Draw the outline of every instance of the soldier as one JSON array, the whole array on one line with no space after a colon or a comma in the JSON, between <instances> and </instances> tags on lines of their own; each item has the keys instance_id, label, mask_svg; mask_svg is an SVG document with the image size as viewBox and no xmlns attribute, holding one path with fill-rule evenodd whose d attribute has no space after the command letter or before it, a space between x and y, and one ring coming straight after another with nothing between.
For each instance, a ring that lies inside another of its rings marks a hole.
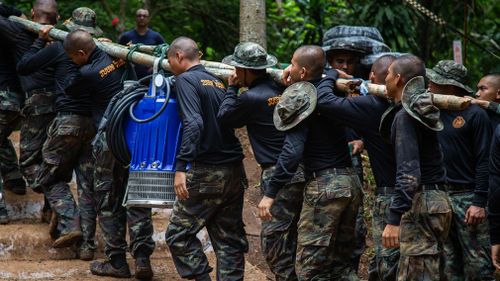
<instances>
[{"instance_id":1,"label":"soldier","mask_svg":"<svg viewBox=\"0 0 500 281\"><path fill-rule=\"evenodd\" d=\"M50 127L42 152L43 160L35 185L44 189L45 193L58 217L58 232L62 235L54 243L54 247L70 246L72 241L77 241L83 237L83 242L79 248L79 257L83 260L92 260L95 249L96 212L93 191L93 165L91 141L95 135L95 128L92 116L92 101L90 92L73 91L66 83L78 74L78 70L69 57L65 53L62 41L55 42L45 47L49 39L48 34L53 26L45 26L39 33L40 38L36 40L17 65L18 74L27 75L44 68L55 68L56 108L57 115ZM78 29L86 30L93 35L99 36L102 32L95 24L96 18L95 12L88 8L82 7L74 10L71 19L66 20L64 24L70 31ZM71 180L74 169L77 179L78 201L78 209L67 182ZM80 230L82 235L77 235Z\"/></svg>"},{"instance_id":2,"label":"soldier","mask_svg":"<svg viewBox=\"0 0 500 281\"><path fill-rule=\"evenodd\" d=\"M394 106L387 99L372 95L348 98L338 97L332 94L318 102L317 109L322 115L337 121L352 128L362 137L366 145L376 185L374 208L372 214L372 230L375 254L370 262L369 273L369 280L376 280L385 281L396 280L399 255L399 248L387 249L382 246L381 236L386 224L385 217L388 212L395 185L396 169L394 152L392 146L384 140L379 130L380 121L384 113L388 108ZM389 65L397 58L391 55L385 55L375 61L371 70L370 77L373 83L384 84Z\"/></svg>"},{"instance_id":3,"label":"soldier","mask_svg":"<svg viewBox=\"0 0 500 281\"><path fill-rule=\"evenodd\" d=\"M328 95L332 94L334 80L330 77L321 79L325 58L323 50L317 46L302 46L295 51L290 65L284 72L283 80L287 83L301 82L288 88L282 96L274 111L274 123L278 130L286 131L285 141L275 169L269 180L264 183L265 195L259 204L259 215L264 221L273 218L270 210L280 189L291 180L303 159L307 182L305 189L303 205L298 226L298 239L296 263L296 269L299 280L352 280L359 280L350 264L345 263L345 257L352 255L354 244L354 230L361 197L361 183L352 168L345 133L345 128L336 121L327 119L315 111L316 97L319 104Z\"/></svg>"},{"instance_id":4,"label":"soldier","mask_svg":"<svg viewBox=\"0 0 500 281\"><path fill-rule=\"evenodd\" d=\"M439 110L432 105L432 97L425 92L424 80L425 70L424 64L418 57L411 55L404 55L395 60L389 68L386 80L386 89L388 97L398 104L393 120L381 120L391 124L391 140L393 144L396 158L396 178L395 191L387 218L387 224L382 235L383 245L388 248L394 248L400 246L400 255L398 280L419 280L425 276L425 280L445 280L444 270L444 244L447 238L451 221L451 207L445 189L444 183L446 179L441 151L436 132L442 130L443 125L439 118Z\"/></svg>"},{"instance_id":5,"label":"soldier","mask_svg":"<svg viewBox=\"0 0 500 281\"><path fill-rule=\"evenodd\" d=\"M479 82L477 86L478 90L475 94L476 99L471 102L477 104L486 109L491 121L492 130L494 131L500 122L500 74L490 74L483 77Z\"/></svg>"},{"instance_id":6,"label":"soldier","mask_svg":"<svg viewBox=\"0 0 500 281\"><path fill-rule=\"evenodd\" d=\"M15 69L15 54L12 47L8 42L9 40L0 35L3 43L0 47L0 52L3 54L0 59L0 154L0 173L2 176L4 188L10 190L16 194L21 195L26 194L26 183L20 171L16 152L9 137L19 124L22 118L20 110L24 102L24 97ZM20 16L23 14L16 9L5 5L0 5L0 15L7 17L10 15ZM3 211L0 211L0 216L5 218L7 214L3 215Z\"/></svg>"},{"instance_id":7,"label":"soldier","mask_svg":"<svg viewBox=\"0 0 500 281\"><path fill-rule=\"evenodd\" d=\"M15 70L15 59L12 47L8 44L8 40L0 33L0 37L4 43L0 45L0 52L5 55L0 56L0 174L2 177L0 180L0 211L0 224L8 224L9 218L5 203L5 194L3 190L4 185L13 192L17 194L25 194L26 190L26 184L20 172L16 153L9 137L21 120L20 110L25 96L20 94L22 92ZM16 9L4 5L0 5L0 15L5 17L11 15L21 16L21 12Z\"/></svg>"},{"instance_id":8,"label":"soldier","mask_svg":"<svg viewBox=\"0 0 500 281\"><path fill-rule=\"evenodd\" d=\"M278 61L275 57L267 54L265 50L259 44L248 42L237 44L233 55L225 57L223 63L235 66L235 73L227 79L229 86L219 111L218 117L223 125L235 128L246 126L248 134L256 160L262 169L261 182L267 181L272 173L276 169L275 165L282 148L284 139L284 133L276 129L273 122L273 114L274 108L284 88L276 83L266 72L266 68L274 66ZM297 241L297 224L302 204L305 180L302 169L299 169L295 176L287 186L278 193L271 210L272 220L262 222L261 243L262 251L271 270L275 275L275 280L297 280L295 269L295 260ZM248 87L249 89L238 95L239 87Z\"/></svg>"},{"instance_id":9,"label":"soldier","mask_svg":"<svg viewBox=\"0 0 500 281\"><path fill-rule=\"evenodd\" d=\"M153 228L150 208L133 208L127 209L120 204L124 194L127 174L127 170L117 162L107 146L105 132L99 131L94 142L93 153L95 157L94 180L94 191L99 221L105 243L105 253L108 259L104 261L95 261L90 264L91 274L127 278L131 276L130 270L126 260L127 243L125 239L127 222L130 236L130 251L135 260L135 278L140 279L152 279L153 273L149 258L153 251L155 244L152 238ZM80 29L69 33L64 42L64 49L73 62L80 67L79 74L66 90L81 93L91 93L95 126L100 122L109 103L113 96L123 89L122 78L125 72L126 64L123 60L113 59L96 46L90 34Z\"/></svg>"},{"instance_id":10,"label":"soldier","mask_svg":"<svg viewBox=\"0 0 500 281\"><path fill-rule=\"evenodd\" d=\"M55 116L55 103L54 83L53 79L54 75L54 68L45 68L26 76L20 75L19 78L22 89L25 93L26 100L22 112L25 117L21 126L20 139L20 168L29 185L33 188L37 173L40 167L42 160L42 146L47 137L47 128ZM19 61L32 44L36 37L33 33L27 30L23 25L10 21L4 16L0 16L0 33L7 41L15 52L16 61ZM32 20L38 23L45 24L56 24L58 18L56 1L50 0L38 0L33 4L32 15ZM50 208L47 200L45 200L45 205L42 211L42 221L50 221ZM34 191L42 192L40 189Z\"/></svg>"},{"instance_id":11,"label":"soldier","mask_svg":"<svg viewBox=\"0 0 500 281\"><path fill-rule=\"evenodd\" d=\"M489 194L488 211L489 229L491 245L492 245L491 258L496 270L500 270L500 204L497 203L500 201L500 125L495 130L491 147L490 163L489 168L490 173L489 182Z\"/></svg>"},{"instance_id":12,"label":"soldier","mask_svg":"<svg viewBox=\"0 0 500 281\"><path fill-rule=\"evenodd\" d=\"M241 146L232 128L220 126L216 118L226 90L223 83L200 64L198 47L194 41L186 37L179 37L172 42L168 52L168 57L172 71L176 77L175 88L183 127L182 134L182 142L176 158L174 188L177 197L166 233L166 241L171 253L177 270L182 278L198 280L211 280L209 274L212 270L204 253L201 244L195 235L206 226L217 257L217 280L243 280L244 272L244 253L248 251L248 242L246 238L242 216L244 189L246 185L246 177L242 163L243 155ZM191 166L188 170L188 162Z\"/></svg>"},{"instance_id":13,"label":"soldier","mask_svg":"<svg viewBox=\"0 0 500 281\"><path fill-rule=\"evenodd\" d=\"M485 210L488 196L488 164L491 135L491 130L488 115L478 106L472 105L461 111L441 110L440 117L444 125L443 131L438 132L438 139L443 151L446 174L446 186L453 211L453 215L449 237L445 244L446 262L445 272L449 281L460 280L495 280L493 276L494 271L489 252L489 241ZM427 76L429 80L429 92L446 95L463 96L472 94L472 90L464 84L467 77L467 69L462 65L449 60L443 60L431 69L427 70Z\"/></svg>"}]
</instances>

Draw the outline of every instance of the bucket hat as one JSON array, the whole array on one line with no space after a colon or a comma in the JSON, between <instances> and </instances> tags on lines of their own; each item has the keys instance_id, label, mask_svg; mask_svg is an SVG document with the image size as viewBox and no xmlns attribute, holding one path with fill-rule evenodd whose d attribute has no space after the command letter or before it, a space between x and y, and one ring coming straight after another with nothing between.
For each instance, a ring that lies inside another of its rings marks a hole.
<instances>
[{"instance_id":1,"label":"bucket hat","mask_svg":"<svg viewBox=\"0 0 500 281\"><path fill-rule=\"evenodd\" d=\"M103 33L101 29L96 25L96 13L92 9L85 7L81 7L76 9L72 13L72 17L66 20L63 24L68 30L72 31L80 29L86 31L95 36L99 36Z\"/></svg>"},{"instance_id":2,"label":"bucket hat","mask_svg":"<svg viewBox=\"0 0 500 281\"><path fill-rule=\"evenodd\" d=\"M468 73L466 67L451 60L441 60L431 69L426 69L426 75L429 80L436 84L443 85L452 85L463 89L469 93L473 93L473 90L469 87L465 85L467 78Z\"/></svg>"},{"instance_id":3,"label":"bucket hat","mask_svg":"<svg viewBox=\"0 0 500 281\"><path fill-rule=\"evenodd\" d=\"M237 67L249 69L265 69L274 66L279 62L275 56L269 55L263 47L256 43L250 42L242 42L237 45L234 50L233 54L225 57L222 61L223 63Z\"/></svg>"},{"instance_id":4,"label":"bucket hat","mask_svg":"<svg viewBox=\"0 0 500 281\"><path fill-rule=\"evenodd\" d=\"M403 90L401 103L408 114L431 130L435 131L439 131L443 130L443 124L440 118L440 111L433 103L432 98L432 94L426 90L425 85L424 77L420 76L417 76L408 81Z\"/></svg>"},{"instance_id":5,"label":"bucket hat","mask_svg":"<svg viewBox=\"0 0 500 281\"><path fill-rule=\"evenodd\" d=\"M287 88L286 88L274 110L273 119L276 128L280 131L285 131L294 127L311 114L315 109L317 101L317 92L315 86L309 82L301 81L293 84Z\"/></svg>"}]
</instances>

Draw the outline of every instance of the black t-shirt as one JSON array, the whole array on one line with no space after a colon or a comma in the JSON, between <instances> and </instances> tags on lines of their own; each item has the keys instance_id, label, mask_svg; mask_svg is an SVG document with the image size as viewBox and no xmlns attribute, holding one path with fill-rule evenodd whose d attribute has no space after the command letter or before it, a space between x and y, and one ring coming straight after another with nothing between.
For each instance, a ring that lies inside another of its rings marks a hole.
<instances>
[{"instance_id":1,"label":"black t-shirt","mask_svg":"<svg viewBox=\"0 0 500 281\"><path fill-rule=\"evenodd\" d=\"M5 36L0 35L0 41L5 43L0 44L0 53L2 54L0 57L0 91L8 89L17 93L21 92L21 89L18 78L16 74L15 64L15 58L12 46L8 42L4 37Z\"/></svg>"},{"instance_id":2,"label":"black t-shirt","mask_svg":"<svg viewBox=\"0 0 500 281\"><path fill-rule=\"evenodd\" d=\"M492 245L500 244L500 126L498 126L494 132L491 147L489 170L490 174L489 179L489 188L488 211L488 216L490 227L490 237Z\"/></svg>"},{"instance_id":3,"label":"black t-shirt","mask_svg":"<svg viewBox=\"0 0 500 281\"><path fill-rule=\"evenodd\" d=\"M144 35L140 35L135 28L131 30L126 32L125 32L120 36L119 40L119 44L126 45L130 43L135 44L139 43L147 45L159 45L165 43L164 39L159 33L149 29L147 31ZM142 78L147 75L151 74L150 67L138 64L134 64L135 69L138 79Z\"/></svg>"},{"instance_id":4,"label":"black t-shirt","mask_svg":"<svg viewBox=\"0 0 500 281\"><path fill-rule=\"evenodd\" d=\"M346 130L338 121L329 119L324 116L322 116L317 108L310 116L291 129L285 132L285 141L274 172L265 189L265 194L267 197L274 198L280 189L292 179L300 163L303 162L306 172L315 172L330 168L342 168L351 167L352 165L346 138ZM327 96L333 94L334 79L328 76L320 80L310 81L317 88L318 105Z\"/></svg>"},{"instance_id":5,"label":"black t-shirt","mask_svg":"<svg viewBox=\"0 0 500 281\"><path fill-rule=\"evenodd\" d=\"M492 135L489 118L485 111L476 105L472 105L462 111L440 110L440 117L443 122L444 129L438 133L438 138L442 148L446 172L447 182L454 184L458 184L467 186L474 191L475 195L473 202L474 206L485 207L487 202L488 184L488 163L491 135Z\"/></svg>"},{"instance_id":6,"label":"black t-shirt","mask_svg":"<svg viewBox=\"0 0 500 281\"><path fill-rule=\"evenodd\" d=\"M387 100L376 96L364 96L348 98L343 98L330 94L321 99L317 105L317 109L322 115L352 128L362 137L369 155L369 157L375 180L377 186L382 187L393 187L395 183L396 168L394 151L392 145L384 140L379 131L379 127L382 115L386 111L390 104Z\"/></svg>"},{"instance_id":7,"label":"black t-shirt","mask_svg":"<svg viewBox=\"0 0 500 281\"><path fill-rule=\"evenodd\" d=\"M243 92L238 96L238 88L234 86L230 86L227 91L219 110L218 117L222 125L237 128L247 126L248 135L256 161L260 164L275 164L281 151L284 139L284 132L278 131L275 127L273 121L273 116L274 108L284 88L274 81L270 76L267 75L253 82L247 91Z\"/></svg>"},{"instance_id":8,"label":"black t-shirt","mask_svg":"<svg viewBox=\"0 0 500 281\"><path fill-rule=\"evenodd\" d=\"M92 105L92 114L97 128L109 103L114 96L123 89L122 79L126 68L126 62L121 59L114 59L98 48L97 46L91 54L87 63L81 67L75 76L70 78L65 91L67 95L78 97L85 97L90 94Z\"/></svg>"},{"instance_id":9,"label":"black t-shirt","mask_svg":"<svg viewBox=\"0 0 500 281\"><path fill-rule=\"evenodd\" d=\"M391 131L391 139L394 146L396 161L396 176L395 193L392 199L389 215L387 219L387 223L393 225L399 225L402 215L406 212L411 209L413 197L416 192L419 185L430 184L441 184L445 183L446 177L443 161L443 157L436 132L426 127L407 113L400 104L400 109L396 114L393 121Z\"/></svg>"},{"instance_id":10,"label":"black t-shirt","mask_svg":"<svg viewBox=\"0 0 500 281\"><path fill-rule=\"evenodd\" d=\"M54 67L54 73L53 82L55 82L56 100L56 112L69 112L87 116L91 116L92 107L91 92L86 92L75 96L71 93L65 94L65 88L67 88L67 83L74 77L78 75L78 69L65 52L62 42L58 41L51 44L45 47L46 41L38 38L19 62L17 66L18 73L22 75L28 75L41 69L49 67Z\"/></svg>"},{"instance_id":11,"label":"black t-shirt","mask_svg":"<svg viewBox=\"0 0 500 281\"><path fill-rule=\"evenodd\" d=\"M226 91L224 84L216 77L210 73L201 65L196 65L187 70L187 71L176 77L175 86L180 116L183 125L182 134L182 142L177 156L176 171L185 171L188 162L197 162L215 165L227 164L243 160L243 153L239 140L235 137L233 128L222 126L218 123L217 115Z\"/></svg>"},{"instance_id":12,"label":"black t-shirt","mask_svg":"<svg viewBox=\"0 0 500 281\"><path fill-rule=\"evenodd\" d=\"M37 37L36 34L25 29L23 25L10 21L7 17L2 15L0 18L0 35L7 40L6 41L15 53L16 61L20 61L23 56L28 50ZM41 69L29 75L19 75L19 79L23 91L28 92L38 89L54 90L54 67L46 67L48 68Z\"/></svg>"}]
</instances>

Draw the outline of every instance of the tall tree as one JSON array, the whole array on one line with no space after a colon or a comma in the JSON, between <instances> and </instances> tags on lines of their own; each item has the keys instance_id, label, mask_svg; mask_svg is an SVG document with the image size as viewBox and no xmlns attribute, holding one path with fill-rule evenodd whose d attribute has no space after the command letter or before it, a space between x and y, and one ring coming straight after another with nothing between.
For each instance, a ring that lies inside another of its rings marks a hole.
<instances>
[{"instance_id":1,"label":"tall tree","mask_svg":"<svg viewBox=\"0 0 500 281\"><path fill-rule=\"evenodd\" d=\"M240 42L249 41L257 43L261 45L265 48L267 48L266 31L266 0L240 0Z\"/></svg>"}]
</instances>

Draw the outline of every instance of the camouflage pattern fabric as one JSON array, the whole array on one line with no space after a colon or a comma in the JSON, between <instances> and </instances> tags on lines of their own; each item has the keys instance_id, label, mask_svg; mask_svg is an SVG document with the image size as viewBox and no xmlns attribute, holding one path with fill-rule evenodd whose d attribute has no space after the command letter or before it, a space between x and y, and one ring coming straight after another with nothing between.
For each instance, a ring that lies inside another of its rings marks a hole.
<instances>
[{"instance_id":1,"label":"camouflage pattern fabric","mask_svg":"<svg viewBox=\"0 0 500 281\"><path fill-rule=\"evenodd\" d=\"M3 90L5 91L0 91L0 173L4 181L18 179L22 177L19 167L17 155L11 141L10 141L9 137L23 119L20 113L20 109L25 100L20 98L18 94L11 91Z\"/></svg>"},{"instance_id":2,"label":"camouflage pattern fabric","mask_svg":"<svg viewBox=\"0 0 500 281\"><path fill-rule=\"evenodd\" d=\"M452 60L441 60L431 69L427 69L426 75L433 83L441 85L452 85L460 88L466 91L471 94L474 93L472 89L466 85L467 83L468 72L465 66L456 62Z\"/></svg>"},{"instance_id":3,"label":"camouflage pattern fabric","mask_svg":"<svg viewBox=\"0 0 500 281\"><path fill-rule=\"evenodd\" d=\"M279 62L275 56L269 55L263 47L256 43L250 42L240 42L235 48L233 54L225 57L222 62L226 64L241 68L250 69L264 69L275 66Z\"/></svg>"},{"instance_id":4,"label":"camouflage pattern fabric","mask_svg":"<svg viewBox=\"0 0 500 281\"><path fill-rule=\"evenodd\" d=\"M444 272L444 262L446 258L444 251L444 244L448 236L451 223L452 215L450 203L446 192L435 190L430 190L422 192L417 192L414 196L411 210L402 215L400 235L400 256L398 278L399 281L405 281L410 280L421 281L446 280Z\"/></svg>"},{"instance_id":5,"label":"camouflage pattern fabric","mask_svg":"<svg viewBox=\"0 0 500 281\"><path fill-rule=\"evenodd\" d=\"M466 210L473 204L474 192L464 192L458 193L448 192L453 212L450 234L445 244L446 261L445 266L445 272L449 281L464 281L495 280L493 275L494 270L490 253L490 241L488 223L486 221L476 226L469 226L464 223Z\"/></svg>"},{"instance_id":6,"label":"camouflage pattern fabric","mask_svg":"<svg viewBox=\"0 0 500 281\"><path fill-rule=\"evenodd\" d=\"M144 256L149 257L153 252L155 247L155 243L152 238L153 232L153 227L151 215L151 208L126 208L122 206L128 174L128 170L121 166L114 157L107 145L105 133L102 132L98 134L94 143L93 152L95 158L94 167L94 194L97 206L97 212L99 220L99 225L102 231L105 244L105 253L108 258L115 255L124 255L127 250L126 232L127 223L130 240L130 251L133 257L137 257L139 253Z\"/></svg>"},{"instance_id":7,"label":"camouflage pattern fabric","mask_svg":"<svg viewBox=\"0 0 500 281\"><path fill-rule=\"evenodd\" d=\"M388 214L392 196L390 195L380 194L382 195L376 195L372 215L372 231L374 246L374 255L370 262L369 269L369 281L395 281L397 276L397 271L399 259L399 248L385 248L382 244L382 234L386 226L385 219Z\"/></svg>"},{"instance_id":8,"label":"camouflage pattern fabric","mask_svg":"<svg viewBox=\"0 0 500 281\"><path fill-rule=\"evenodd\" d=\"M297 243L297 225L302 207L304 189L306 181L305 181L303 169L300 169L295 175L291 182L279 191L271 208L272 219L269 221L262 221L261 242L261 248L267 263L274 275L276 281L291 281L298 280L295 270L295 262ZM262 182L268 181L271 177L276 167L273 166L263 170L261 178ZM261 183L261 187L265 186Z\"/></svg>"},{"instance_id":9,"label":"camouflage pattern fabric","mask_svg":"<svg viewBox=\"0 0 500 281\"><path fill-rule=\"evenodd\" d=\"M354 247L356 218L361 200L361 184L357 175L352 169L328 169L322 171L320 175L310 181L306 186L302 211L298 225L298 242L296 262L296 269L299 280L315 281L320 280L360 280L345 257L351 257Z\"/></svg>"},{"instance_id":10,"label":"camouflage pattern fabric","mask_svg":"<svg viewBox=\"0 0 500 281\"><path fill-rule=\"evenodd\" d=\"M244 191L247 185L245 172L242 164L222 166L202 165L194 163L192 168L185 174L190 197L186 200L176 200L168 228L166 232L166 242L170 249L174 263L179 274L183 278L192 279L212 271L203 250L201 242L195 236L203 227L207 228L217 259L217 280L231 281L236 280L243 280L245 263L243 254L249 250L242 218Z\"/></svg>"},{"instance_id":11,"label":"camouflage pattern fabric","mask_svg":"<svg viewBox=\"0 0 500 281\"><path fill-rule=\"evenodd\" d=\"M26 102L22 112L25 117L20 132L20 152L19 165L22 172L29 185L33 187L38 171L42 162L42 148L44 143L47 138L47 130L55 116L55 93L48 91L41 91L43 92L36 93L26 100Z\"/></svg>"},{"instance_id":12,"label":"camouflage pattern fabric","mask_svg":"<svg viewBox=\"0 0 500 281\"><path fill-rule=\"evenodd\" d=\"M43 146L42 155L43 161L37 175L34 186L36 188L41 187L50 203L53 210L57 213L58 221L58 231L63 235L73 231L80 230L80 210L84 210L81 214L90 225L84 233L84 243L94 248L95 224L94 202L92 198L92 156L90 143L95 134L95 129L92 118L78 115L71 114L69 115L57 115L48 129L48 137ZM73 169L77 176L78 192L81 196L77 207L68 183L72 180Z\"/></svg>"}]
</instances>

